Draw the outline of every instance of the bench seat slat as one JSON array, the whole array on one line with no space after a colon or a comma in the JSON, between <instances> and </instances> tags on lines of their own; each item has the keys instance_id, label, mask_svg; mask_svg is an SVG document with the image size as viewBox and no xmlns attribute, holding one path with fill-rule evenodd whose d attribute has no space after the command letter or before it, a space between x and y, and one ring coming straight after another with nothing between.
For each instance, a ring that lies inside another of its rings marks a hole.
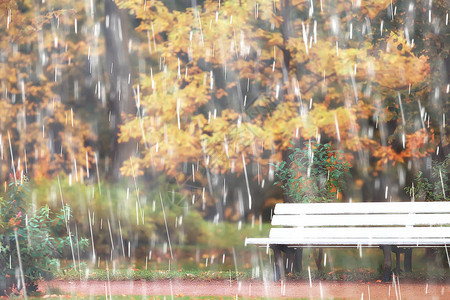
<instances>
[{"instance_id":1,"label":"bench seat slat","mask_svg":"<svg viewBox=\"0 0 450 300\"><path fill-rule=\"evenodd\" d=\"M307 227L324 226L401 226L434 225L442 225L450 223L450 214L391 214L387 215L383 214L353 214L351 215L274 215L272 221L272 226L303 226Z\"/></svg>"},{"instance_id":2,"label":"bench seat slat","mask_svg":"<svg viewBox=\"0 0 450 300\"><path fill-rule=\"evenodd\" d=\"M309 247L377 247L381 245L393 245L407 247L450 247L450 238L432 239L423 238L417 239L408 238L394 239L377 238L371 239L366 238L354 239L324 239L312 238L308 239L290 238L279 238L275 239L269 238L248 238L244 241L246 245L253 244L263 246L267 246L272 244L276 245L299 246L308 248Z\"/></svg>"},{"instance_id":3,"label":"bench seat slat","mask_svg":"<svg viewBox=\"0 0 450 300\"><path fill-rule=\"evenodd\" d=\"M450 213L450 201L437 201L435 202L372 202L350 203L280 203L276 205L274 212L275 215L286 215L309 214L367 214L406 213Z\"/></svg>"},{"instance_id":4,"label":"bench seat slat","mask_svg":"<svg viewBox=\"0 0 450 300\"><path fill-rule=\"evenodd\" d=\"M293 239L314 238L327 238L332 239L343 238L390 238L394 239L411 238L435 238L439 239L444 238L450 238L450 227L355 227L340 228L322 227L320 228L272 228L270 231L269 238Z\"/></svg>"}]
</instances>

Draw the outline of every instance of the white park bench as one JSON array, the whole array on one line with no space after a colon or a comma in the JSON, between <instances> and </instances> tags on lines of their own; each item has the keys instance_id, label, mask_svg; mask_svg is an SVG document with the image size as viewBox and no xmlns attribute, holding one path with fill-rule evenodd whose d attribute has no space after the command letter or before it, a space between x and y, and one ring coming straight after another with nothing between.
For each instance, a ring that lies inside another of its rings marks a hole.
<instances>
[{"instance_id":1,"label":"white park bench","mask_svg":"<svg viewBox=\"0 0 450 300\"><path fill-rule=\"evenodd\" d=\"M275 206L269 238L246 238L245 244L253 244L265 247L270 247L274 253L274 275L276 282L284 273L284 269L291 270L294 263L301 267L301 254L303 248L366 247L378 247L382 248L384 255L383 281L389 281L392 266L391 251L396 252L396 265L398 272L400 267L400 252L405 252L405 269L411 272L411 256L412 248L419 247L445 247L448 259L447 245L450 245L450 201L446 202L375 202L353 203L280 203ZM283 267L282 252L286 253L287 261ZM296 258L294 253L298 253Z\"/></svg>"}]
</instances>

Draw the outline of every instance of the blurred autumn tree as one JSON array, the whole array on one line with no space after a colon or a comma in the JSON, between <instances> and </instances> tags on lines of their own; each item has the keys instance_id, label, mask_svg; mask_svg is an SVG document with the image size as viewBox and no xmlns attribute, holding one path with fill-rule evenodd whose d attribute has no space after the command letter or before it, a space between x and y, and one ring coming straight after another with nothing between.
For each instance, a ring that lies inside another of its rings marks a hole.
<instances>
[{"instance_id":1,"label":"blurred autumn tree","mask_svg":"<svg viewBox=\"0 0 450 300\"><path fill-rule=\"evenodd\" d=\"M300 145L306 140L315 139L331 143L344 150L346 159L354 164L360 188L363 180L369 181L372 188L370 197L384 199L396 193L404 183L412 162L434 153L439 144L442 152L448 147L444 126L448 85L442 61L448 57L449 29L445 22L449 2L443 1L408 3L400 1L306 1L298 0L200 1L196 7L170 7L163 1L145 1L119 0L118 5L137 17L136 30L142 38L133 51L149 63L136 85L138 114L127 116L127 123L121 127L120 141L137 140L140 150L122 168L123 174L135 176L154 171L164 171L184 183L198 187L199 196L204 197L205 186L217 203L226 198L225 175L236 174L241 176L240 182L256 182L263 187L265 178L273 179L270 162L288 158L287 148L292 140ZM369 179L393 172L399 180L390 186ZM245 206L251 208L252 202L249 190Z\"/></svg>"},{"instance_id":2,"label":"blurred autumn tree","mask_svg":"<svg viewBox=\"0 0 450 300\"><path fill-rule=\"evenodd\" d=\"M7 175L15 170L22 170L34 179L51 176L61 172L70 175L75 181L89 178L97 163L104 168L107 178L118 179L118 165L125 159L115 154L129 155L129 146L117 144L117 134L122 112L130 112L129 106L135 107L133 98L129 89L130 64L126 59L127 32L120 36L120 44L117 33L122 27L120 17L117 17L117 7L112 1L83 3L70 1L44 1L40 3L24 0L20 1L1 1L0 18L4 25L0 29L0 40L2 47L0 66L2 91L1 96L0 135L1 157L0 179L4 180ZM125 25L129 20L122 20Z\"/></svg>"},{"instance_id":3,"label":"blurred autumn tree","mask_svg":"<svg viewBox=\"0 0 450 300\"><path fill-rule=\"evenodd\" d=\"M41 3L27 0L0 2L0 67L1 81L0 122L1 178L13 169L29 171L34 179L63 171L81 180L93 166L96 157L113 180L119 177L117 170L124 160L122 174L130 176L168 174L174 181L186 187L195 204L208 208L219 217L238 218L245 216L248 207L258 211L264 201L251 201L266 196L274 175L270 163L288 159L290 142L300 145L309 140L319 140L343 151L351 164L355 186L346 196L381 201L391 196L399 197L404 185L408 185L414 172L438 156L443 156L449 151L445 124L448 107L448 79L446 68L449 64L448 1L418 2L394 1L342 1L260 0L238 1L133 0L77 2L48 0ZM360 188L364 181L368 195L361 195Z\"/></svg>"},{"instance_id":4,"label":"blurred autumn tree","mask_svg":"<svg viewBox=\"0 0 450 300\"><path fill-rule=\"evenodd\" d=\"M91 145L96 138L92 133L89 124L84 122L77 114L79 105L79 95L83 93L83 72L91 62L86 54L90 51L96 51L95 47L87 49L95 35L83 35L82 41L77 35L87 19L77 14L83 6L82 4L73 5L72 1L49 1L40 3L25 0L21 1L0 1L0 41L1 45L0 64L1 91L0 110L0 145L1 149L0 176L4 180L8 173L24 171L36 179L62 172L73 175L74 180L82 179L92 162L93 152Z\"/></svg>"}]
</instances>

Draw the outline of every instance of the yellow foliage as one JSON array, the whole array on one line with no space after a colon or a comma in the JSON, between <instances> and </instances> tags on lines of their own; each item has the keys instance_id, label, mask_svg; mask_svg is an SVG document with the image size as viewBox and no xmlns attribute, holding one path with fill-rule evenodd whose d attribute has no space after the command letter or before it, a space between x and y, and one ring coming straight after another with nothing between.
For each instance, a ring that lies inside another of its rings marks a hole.
<instances>
[{"instance_id":1,"label":"yellow foliage","mask_svg":"<svg viewBox=\"0 0 450 300\"><path fill-rule=\"evenodd\" d=\"M368 0L359 2L351 1L325 2L310 13L310 2L303 0L279 1L221 1L206 0L196 7L178 11L165 10L164 1L147 1L147 12L140 1L120 0L119 5L130 10L141 21L136 30L142 34L141 56L163 62L158 70L155 64L151 74L141 76L142 106L147 114L141 117L127 116L127 122L121 129L120 140L124 142L134 139L141 144L140 164L143 168L157 168L175 176L183 163L193 163L214 173L243 172L244 163L261 163L263 175L268 173L267 163L281 159L281 152L289 148L291 140L328 139L344 150L346 159L352 160L356 152L367 151L378 160L378 168L387 163L404 163L408 158L420 156L427 151L420 142L423 137L417 132L406 135L406 149L397 153L393 148L393 138L382 147L378 125L399 119L399 109L394 100L399 93L403 96L410 87L422 86L430 79L430 58L419 54L405 37L405 32L385 27L382 35L373 28L370 33L367 24L377 24L385 16L390 0ZM123 167L124 174L129 174L130 164ZM429 141L433 140L434 132L429 131ZM348 25L353 24L352 35ZM405 100L407 106L414 101ZM152 51L149 55L148 42Z\"/></svg>"},{"instance_id":2,"label":"yellow foliage","mask_svg":"<svg viewBox=\"0 0 450 300\"><path fill-rule=\"evenodd\" d=\"M58 90L63 77L74 72L68 63L69 59L78 66L77 60L86 61L80 55L89 53L86 43L69 41L65 44L60 41L65 39L63 30L50 33L56 20L61 27L73 28L77 9L84 8L82 3L73 3L69 0L47 1L46 5L39 5L32 1L1 1L0 18L5 25L1 31L0 45L4 59L0 63L0 74L2 91L0 105L0 133L2 146L11 139L11 147L14 153L14 165L25 164L25 171L35 179L62 172L73 174L73 179L78 180L82 173L86 174L86 168L90 168L93 160L93 150L87 141L94 142L96 138L92 133L89 125L78 118L76 110L70 107L71 98L62 100ZM3 158L9 160L9 155Z\"/></svg>"}]
</instances>

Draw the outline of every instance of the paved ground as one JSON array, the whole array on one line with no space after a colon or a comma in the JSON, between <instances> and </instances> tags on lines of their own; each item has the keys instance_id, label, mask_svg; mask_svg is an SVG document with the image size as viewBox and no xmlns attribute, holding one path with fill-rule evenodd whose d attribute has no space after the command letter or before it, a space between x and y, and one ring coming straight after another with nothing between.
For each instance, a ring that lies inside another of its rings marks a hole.
<instances>
[{"instance_id":1,"label":"paved ground","mask_svg":"<svg viewBox=\"0 0 450 300\"><path fill-rule=\"evenodd\" d=\"M401 283L395 286L391 283L363 283L341 282L327 282L313 281L311 285L308 281L290 281L282 283L255 281L211 281L165 280L163 281L81 281L52 281L42 284L40 288L44 290L49 287L54 287L73 295L149 295L174 295L174 297L182 295L187 296L234 296L271 297L303 297L315 299L331 299L335 298L342 299L450 299L450 283L428 283L424 282L418 283Z\"/></svg>"}]
</instances>

